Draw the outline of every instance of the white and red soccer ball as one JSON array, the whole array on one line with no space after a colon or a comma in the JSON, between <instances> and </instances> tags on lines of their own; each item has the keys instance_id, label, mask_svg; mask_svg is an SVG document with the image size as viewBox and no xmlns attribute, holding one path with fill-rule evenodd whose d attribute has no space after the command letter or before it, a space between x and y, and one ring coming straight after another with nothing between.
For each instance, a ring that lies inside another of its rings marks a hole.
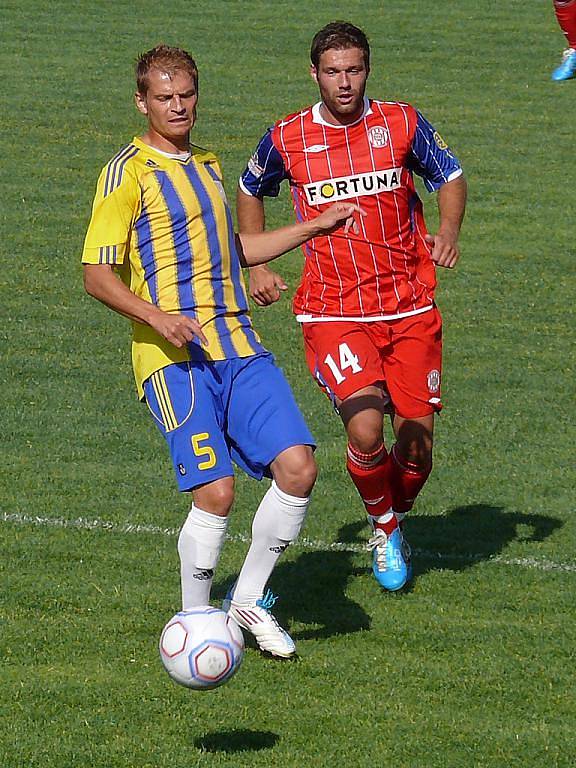
<instances>
[{"instance_id":1,"label":"white and red soccer ball","mask_svg":"<svg viewBox=\"0 0 576 768\"><path fill-rule=\"evenodd\" d=\"M197 606L192 609L180 612L173 616L163 629L159 644L160 657L167 672L174 681L189 688L204 690L216 688L229 680L240 667L244 652L244 640L241 629L225 612L210 606Z\"/></svg>"}]
</instances>

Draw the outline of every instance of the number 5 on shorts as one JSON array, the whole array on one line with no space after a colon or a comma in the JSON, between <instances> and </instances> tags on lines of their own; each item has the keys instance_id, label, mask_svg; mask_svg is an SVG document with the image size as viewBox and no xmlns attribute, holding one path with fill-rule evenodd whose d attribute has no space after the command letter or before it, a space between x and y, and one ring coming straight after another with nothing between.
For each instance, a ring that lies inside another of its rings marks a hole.
<instances>
[{"instance_id":1,"label":"number 5 on shorts","mask_svg":"<svg viewBox=\"0 0 576 768\"><path fill-rule=\"evenodd\" d=\"M341 372L350 367L353 374L359 373L363 370L359 363L358 355L353 354L346 342L339 345L339 360L340 366L339 369L332 355L327 355L324 361L330 369L337 384L341 384L345 380L346 376Z\"/></svg>"},{"instance_id":2,"label":"number 5 on shorts","mask_svg":"<svg viewBox=\"0 0 576 768\"><path fill-rule=\"evenodd\" d=\"M208 445L200 445L200 443L209 439L209 433L199 433L192 436L191 439L193 450L196 457L201 458L205 457L205 460L198 463L198 468L201 470L205 470L210 469L216 465L216 456L214 450Z\"/></svg>"}]
</instances>

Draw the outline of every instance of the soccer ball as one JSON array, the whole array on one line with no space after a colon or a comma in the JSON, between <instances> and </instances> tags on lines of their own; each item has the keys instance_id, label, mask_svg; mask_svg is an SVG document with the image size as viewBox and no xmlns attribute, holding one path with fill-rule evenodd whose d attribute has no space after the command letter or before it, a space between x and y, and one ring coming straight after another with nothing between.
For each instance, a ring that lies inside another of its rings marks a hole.
<instances>
[{"instance_id":1,"label":"soccer ball","mask_svg":"<svg viewBox=\"0 0 576 768\"><path fill-rule=\"evenodd\" d=\"M244 652L244 638L241 630L235 622L223 611L210 606L198 606L191 609L177 613L164 627L159 644L160 657L164 666L170 677L178 683L190 688L203 690L216 688L229 680L240 667Z\"/></svg>"}]
</instances>

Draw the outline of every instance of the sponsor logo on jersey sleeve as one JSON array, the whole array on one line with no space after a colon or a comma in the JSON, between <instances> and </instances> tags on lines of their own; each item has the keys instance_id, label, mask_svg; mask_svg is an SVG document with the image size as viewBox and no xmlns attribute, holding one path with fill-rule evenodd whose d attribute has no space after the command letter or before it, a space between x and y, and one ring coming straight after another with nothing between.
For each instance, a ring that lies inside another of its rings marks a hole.
<instances>
[{"instance_id":1,"label":"sponsor logo on jersey sleeve","mask_svg":"<svg viewBox=\"0 0 576 768\"><path fill-rule=\"evenodd\" d=\"M366 173L334 178L307 184L303 186L309 205L319 205L359 197L393 191L401 186L401 168L390 168Z\"/></svg>"},{"instance_id":2,"label":"sponsor logo on jersey sleeve","mask_svg":"<svg viewBox=\"0 0 576 768\"><path fill-rule=\"evenodd\" d=\"M433 135L434 140L436 144L440 150L446 150L448 149L448 145L437 131L435 131Z\"/></svg>"},{"instance_id":3,"label":"sponsor logo on jersey sleeve","mask_svg":"<svg viewBox=\"0 0 576 768\"><path fill-rule=\"evenodd\" d=\"M387 146L389 140L389 136L388 132L386 128L379 126L371 128L368 132L368 140L372 147L377 148L382 148Z\"/></svg>"},{"instance_id":4,"label":"sponsor logo on jersey sleeve","mask_svg":"<svg viewBox=\"0 0 576 768\"><path fill-rule=\"evenodd\" d=\"M248 169L252 174L255 178L259 178L263 175L264 171L263 167L258 163L258 157L256 152L251 157L248 162Z\"/></svg>"}]
</instances>

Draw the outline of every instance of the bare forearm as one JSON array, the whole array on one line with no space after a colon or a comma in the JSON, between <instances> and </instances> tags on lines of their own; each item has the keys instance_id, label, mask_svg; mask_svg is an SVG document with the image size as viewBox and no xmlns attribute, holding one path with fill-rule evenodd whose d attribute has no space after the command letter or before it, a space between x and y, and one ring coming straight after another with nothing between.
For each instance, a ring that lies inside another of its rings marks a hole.
<instances>
[{"instance_id":1,"label":"bare forearm","mask_svg":"<svg viewBox=\"0 0 576 768\"><path fill-rule=\"evenodd\" d=\"M249 292L251 297L258 306L267 306L279 300L282 292L289 288L282 277L265 264L248 267L249 277ZM265 210L263 200L244 193L239 186L237 192L237 214L239 230L242 233L253 234L263 232L265 228Z\"/></svg>"},{"instance_id":2,"label":"bare forearm","mask_svg":"<svg viewBox=\"0 0 576 768\"><path fill-rule=\"evenodd\" d=\"M109 265L84 265L84 283L86 291L92 296L120 314L134 321L151 326L158 333L179 349L196 338L206 345L207 340L200 325L195 318L186 315L166 312L132 293L127 286L118 279Z\"/></svg>"},{"instance_id":3,"label":"bare forearm","mask_svg":"<svg viewBox=\"0 0 576 768\"><path fill-rule=\"evenodd\" d=\"M151 325L151 320L160 310L154 305L136 296L114 273L111 267L107 265L84 265L84 285L87 292L93 297L105 304L110 308L131 320L145 324Z\"/></svg>"},{"instance_id":4,"label":"bare forearm","mask_svg":"<svg viewBox=\"0 0 576 768\"><path fill-rule=\"evenodd\" d=\"M301 244L310 236L300 229L301 225L297 224L290 225L277 230L265 231L265 219L264 204L262 200L256 197L248 195L238 188L237 195L237 212L239 232L238 239L240 245L239 249L244 265L250 267L255 267L266 263Z\"/></svg>"},{"instance_id":5,"label":"bare forearm","mask_svg":"<svg viewBox=\"0 0 576 768\"><path fill-rule=\"evenodd\" d=\"M365 215L365 211L357 205L350 203L335 203L312 219L299 222L274 230L250 233L242 233L236 236L239 254L243 266L253 266L266 263L283 254L295 248L308 240L316 237L330 234L338 229L342 228L345 235L349 230L358 236L360 229L353 216Z\"/></svg>"},{"instance_id":6,"label":"bare forearm","mask_svg":"<svg viewBox=\"0 0 576 768\"><path fill-rule=\"evenodd\" d=\"M237 215L239 232L251 234L264 231L265 227L265 212L263 200L245 193L238 186L237 193Z\"/></svg>"},{"instance_id":7,"label":"bare forearm","mask_svg":"<svg viewBox=\"0 0 576 768\"><path fill-rule=\"evenodd\" d=\"M457 239L459 234L465 211L467 195L467 183L463 176L461 176L449 182L448 182L441 187L438 192L439 226L438 232L444 234L448 234Z\"/></svg>"},{"instance_id":8,"label":"bare forearm","mask_svg":"<svg viewBox=\"0 0 576 768\"><path fill-rule=\"evenodd\" d=\"M458 243L458 239L466 205L467 186L464 178L461 176L441 186L438 192L439 228L435 235L428 234L424 237L431 247L431 259L439 266L447 268L454 268L460 257L460 249Z\"/></svg>"},{"instance_id":9,"label":"bare forearm","mask_svg":"<svg viewBox=\"0 0 576 768\"><path fill-rule=\"evenodd\" d=\"M295 248L314 235L308 227L310 222L294 224L275 230L265 231L265 215L263 199L248 195L238 188L237 193L237 206L239 251L244 265L258 270L259 265L263 265L286 252Z\"/></svg>"},{"instance_id":10,"label":"bare forearm","mask_svg":"<svg viewBox=\"0 0 576 768\"><path fill-rule=\"evenodd\" d=\"M240 257L244 266L252 267L258 265L265 264L297 247L309 239L322 234L322 229L316 226L312 220L293 224L274 230L258 232L252 234L244 233L237 235Z\"/></svg>"}]
</instances>

